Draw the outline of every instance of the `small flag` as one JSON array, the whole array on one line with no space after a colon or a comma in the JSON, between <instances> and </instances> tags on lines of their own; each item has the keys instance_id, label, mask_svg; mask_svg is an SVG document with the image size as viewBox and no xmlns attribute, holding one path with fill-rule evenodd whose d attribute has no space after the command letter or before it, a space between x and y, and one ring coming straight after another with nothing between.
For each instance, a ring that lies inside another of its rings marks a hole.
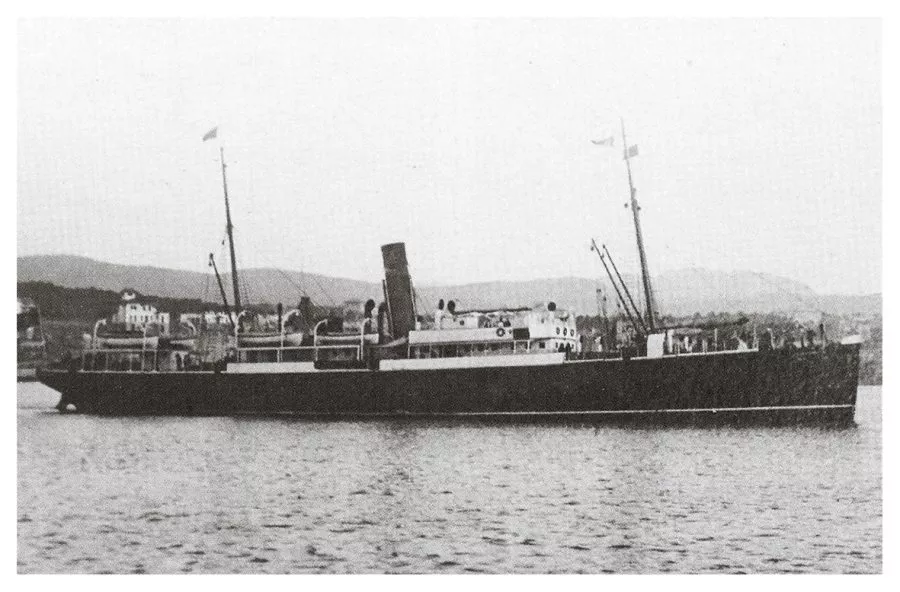
<instances>
[{"instance_id":1,"label":"small flag","mask_svg":"<svg viewBox=\"0 0 900 592\"><path fill-rule=\"evenodd\" d=\"M633 157L638 155L638 147L637 145L633 145L629 147L628 147L625 153L625 157L624 157L626 160Z\"/></svg>"},{"instance_id":2,"label":"small flag","mask_svg":"<svg viewBox=\"0 0 900 592\"><path fill-rule=\"evenodd\" d=\"M595 145L599 145L611 147L614 146L614 137L610 136L602 140L590 140Z\"/></svg>"},{"instance_id":3,"label":"small flag","mask_svg":"<svg viewBox=\"0 0 900 592\"><path fill-rule=\"evenodd\" d=\"M208 140L217 138L217 133L218 127L216 126L210 130L203 136L202 141L204 142Z\"/></svg>"}]
</instances>

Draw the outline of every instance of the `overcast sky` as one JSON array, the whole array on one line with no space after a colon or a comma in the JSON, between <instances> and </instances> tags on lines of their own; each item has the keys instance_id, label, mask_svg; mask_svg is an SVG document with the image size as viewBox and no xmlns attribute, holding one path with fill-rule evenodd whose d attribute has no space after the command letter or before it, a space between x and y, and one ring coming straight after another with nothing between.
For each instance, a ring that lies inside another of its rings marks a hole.
<instances>
[{"instance_id":1,"label":"overcast sky","mask_svg":"<svg viewBox=\"0 0 900 592\"><path fill-rule=\"evenodd\" d=\"M591 236L608 243L622 268L635 269L637 261L619 126L624 117L629 143L640 146L633 167L651 272L697 267L768 272L800 280L820 292L864 293L881 291L881 35L876 20L93 20L21 21L19 26L17 243L19 254L71 253L119 263L144 264L204 271L210 250L226 261L219 147L224 145L240 266L288 268L376 281L381 275L380 244L405 240L416 282L449 283L571 275L594 278L603 271L589 247ZM219 125L218 141L200 142L204 132ZM613 149L590 143L615 134Z\"/></svg>"}]
</instances>

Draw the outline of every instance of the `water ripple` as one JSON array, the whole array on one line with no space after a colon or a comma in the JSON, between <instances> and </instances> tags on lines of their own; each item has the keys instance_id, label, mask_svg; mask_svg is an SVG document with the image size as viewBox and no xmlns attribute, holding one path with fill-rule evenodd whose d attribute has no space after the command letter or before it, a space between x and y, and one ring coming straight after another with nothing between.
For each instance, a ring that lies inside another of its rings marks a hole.
<instances>
[{"instance_id":1,"label":"water ripple","mask_svg":"<svg viewBox=\"0 0 900 592\"><path fill-rule=\"evenodd\" d=\"M860 389L856 428L841 430L797 429L633 429L587 426L494 424L410 421L322 422L244 418L104 418L48 413L25 398L41 385L19 385L17 567L19 573L873 573L882 571L882 523L880 389Z\"/></svg>"}]
</instances>

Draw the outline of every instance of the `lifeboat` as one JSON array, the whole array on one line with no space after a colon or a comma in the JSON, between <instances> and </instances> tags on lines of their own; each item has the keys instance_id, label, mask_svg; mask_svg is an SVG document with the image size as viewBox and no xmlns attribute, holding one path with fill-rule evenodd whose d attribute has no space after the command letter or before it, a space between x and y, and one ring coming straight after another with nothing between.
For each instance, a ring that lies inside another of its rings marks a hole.
<instances>
[{"instance_id":1,"label":"lifeboat","mask_svg":"<svg viewBox=\"0 0 900 592\"><path fill-rule=\"evenodd\" d=\"M302 332L283 333L279 332L246 332L242 333L238 333L238 347L265 347L298 346L302 345L303 336Z\"/></svg>"},{"instance_id":2,"label":"lifeboat","mask_svg":"<svg viewBox=\"0 0 900 592\"><path fill-rule=\"evenodd\" d=\"M292 316L300 314L299 310L295 309L288 312L281 321L280 330L272 330L271 326L241 331L236 334L238 347L243 348L266 347L286 347L301 346L304 338L304 332L297 330L288 330L287 323ZM238 316L238 323L240 326L240 320L247 311L243 311Z\"/></svg>"},{"instance_id":3,"label":"lifeboat","mask_svg":"<svg viewBox=\"0 0 900 592\"><path fill-rule=\"evenodd\" d=\"M95 349L108 348L147 349L156 349L159 345L159 336L150 336L136 335L129 333L121 334L99 334L95 336L93 344Z\"/></svg>"}]
</instances>

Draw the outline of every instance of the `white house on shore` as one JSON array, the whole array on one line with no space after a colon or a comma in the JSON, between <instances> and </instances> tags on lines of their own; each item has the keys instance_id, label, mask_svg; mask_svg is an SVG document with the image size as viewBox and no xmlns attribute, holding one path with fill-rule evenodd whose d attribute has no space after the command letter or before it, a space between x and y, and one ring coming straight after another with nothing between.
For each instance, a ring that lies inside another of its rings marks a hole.
<instances>
[{"instance_id":1,"label":"white house on shore","mask_svg":"<svg viewBox=\"0 0 900 592\"><path fill-rule=\"evenodd\" d=\"M182 313L180 316L180 322L189 322L198 328L216 325L231 325L231 321L227 313L220 311L206 311L201 313ZM232 320L236 316L231 313Z\"/></svg>"},{"instance_id":2,"label":"white house on shore","mask_svg":"<svg viewBox=\"0 0 900 592\"><path fill-rule=\"evenodd\" d=\"M169 312L159 312L154 302L144 297L133 289L125 289L120 292L120 302L118 310L112 319L114 323L121 324L129 331L143 331L148 324L155 324L159 326L162 334L169 334L171 321Z\"/></svg>"}]
</instances>

